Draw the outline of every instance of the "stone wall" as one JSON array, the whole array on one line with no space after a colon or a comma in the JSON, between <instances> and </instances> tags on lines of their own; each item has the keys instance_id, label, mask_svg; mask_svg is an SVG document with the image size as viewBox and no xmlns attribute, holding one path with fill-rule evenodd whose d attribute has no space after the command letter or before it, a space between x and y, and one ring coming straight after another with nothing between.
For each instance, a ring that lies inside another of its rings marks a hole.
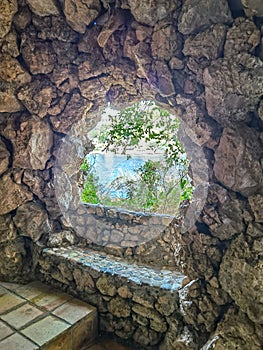
<instances>
[{"instance_id":1,"label":"stone wall","mask_svg":"<svg viewBox=\"0 0 263 350\"><path fill-rule=\"evenodd\" d=\"M197 279L202 286L202 297L198 307L192 302L197 296L185 288L186 300L182 312L185 323L206 336L199 344L207 342L203 349L260 349L262 344L263 285L262 281L263 193L262 155L263 151L263 7L261 1L229 0L141 1L122 0L118 1L94 0L88 3L77 0L2 0L0 6L0 80L0 239L1 255L0 270L1 278L11 280L33 278L35 266L32 261L32 250L36 244L46 246L51 236L57 233L68 243L77 243L79 238L74 235L74 228L66 225L55 191L56 177L55 166L62 144L74 128L81 131L80 125L84 121L91 129L99 118L97 113L109 102L117 106L125 106L140 99L150 99L179 116L183 123L182 137L191 147L186 147L188 153L202 156L191 157L197 191L194 197L197 204L199 195L205 199L198 208L190 206L183 230L173 230L175 264L191 279ZM89 146L78 132L81 142L74 157L68 157L67 167L72 169L71 177L78 176L76 168ZM69 205L78 208L77 189L65 193ZM193 349L187 341L187 335L182 333L181 348ZM169 348L174 349L171 326ZM70 189L69 177L65 176L64 180Z\"/></svg>"}]
</instances>

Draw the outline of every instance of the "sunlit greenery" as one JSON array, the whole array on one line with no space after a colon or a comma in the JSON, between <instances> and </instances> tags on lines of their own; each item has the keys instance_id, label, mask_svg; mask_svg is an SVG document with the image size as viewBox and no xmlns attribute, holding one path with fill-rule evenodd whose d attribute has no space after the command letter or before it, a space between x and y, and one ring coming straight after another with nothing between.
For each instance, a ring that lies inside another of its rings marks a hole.
<instances>
[{"instance_id":1,"label":"sunlit greenery","mask_svg":"<svg viewBox=\"0 0 263 350\"><path fill-rule=\"evenodd\" d=\"M159 161L148 160L136 170L136 176L131 178L124 174L111 182L110 187L117 190L121 188L127 194L123 197L111 196L105 190L101 188L94 172L93 164L86 159L81 168L85 172L86 178L85 187L82 196L82 202L99 203L106 205L124 207L131 210L141 211L142 210L175 215L180 201L191 198L192 194L192 188L188 174L188 161L184 151L177 138L177 133L179 125L178 119L165 110L158 107L152 102L144 101L133 105L118 112L108 115L108 123L92 134L92 140L98 152L113 152L117 154L126 154L128 158L133 156L133 151L137 149L143 149L145 153L149 152L152 154L161 152L163 155Z\"/></svg>"}]
</instances>

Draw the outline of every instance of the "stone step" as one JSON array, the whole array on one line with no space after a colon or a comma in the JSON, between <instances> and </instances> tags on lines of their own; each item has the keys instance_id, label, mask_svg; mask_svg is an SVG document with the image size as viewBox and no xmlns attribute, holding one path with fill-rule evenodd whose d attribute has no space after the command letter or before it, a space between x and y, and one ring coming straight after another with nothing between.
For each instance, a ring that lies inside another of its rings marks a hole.
<instances>
[{"instance_id":1,"label":"stone step","mask_svg":"<svg viewBox=\"0 0 263 350\"><path fill-rule=\"evenodd\" d=\"M59 291L39 282L32 282L26 285L16 284L12 283L0 282L0 350L33 350L37 349L46 350L79 350L84 345L91 344L97 336L98 323L97 312L96 308L78 299L74 298L70 295Z\"/></svg>"}]
</instances>

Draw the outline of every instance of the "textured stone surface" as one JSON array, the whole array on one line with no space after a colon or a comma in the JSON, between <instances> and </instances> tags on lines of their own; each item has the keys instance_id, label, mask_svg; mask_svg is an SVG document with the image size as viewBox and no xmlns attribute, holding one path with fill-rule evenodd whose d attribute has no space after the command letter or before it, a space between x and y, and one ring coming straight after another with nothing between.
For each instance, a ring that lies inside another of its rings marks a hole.
<instances>
[{"instance_id":1,"label":"textured stone surface","mask_svg":"<svg viewBox=\"0 0 263 350\"><path fill-rule=\"evenodd\" d=\"M28 4L33 13L38 14L36 15L41 16L58 15L59 13L59 11L57 7L56 2L55 0L45 0L44 2L40 0L27 0Z\"/></svg>"},{"instance_id":2,"label":"textured stone surface","mask_svg":"<svg viewBox=\"0 0 263 350\"><path fill-rule=\"evenodd\" d=\"M245 11L246 15L250 17L254 16L258 16L259 17L263 16L263 5L261 1L262 0L241 0Z\"/></svg>"},{"instance_id":3,"label":"textured stone surface","mask_svg":"<svg viewBox=\"0 0 263 350\"><path fill-rule=\"evenodd\" d=\"M254 244L251 248L246 240L244 235L240 235L237 239L234 240L224 256L220 269L219 278L221 284L225 291L227 291L234 300L237 305L247 314L250 320L256 323L263 324L263 304L262 300L263 290L263 269L259 254L262 247L262 238L257 238L254 242Z\"/></svg>"},{"instance_id":4,"label":"textured stone surface","mask_svg":"<svg viewBox=\"0 0 263 350\"><path fill-rule=\"evenodd\" d=\"M9 241L7 243L0 245L1 254L0 265L0 274L2 279L8 279L12 275L12 282L23 279L21 280L25 281L31 277L29 273L29 265L26 265L24 258L26 254L25 246L23 240L21 238L17 238L17 239Z\"/></svg>"},{"instance_id":5,"label":"textured stone surface","mask_svg":"<svg viewBox=\"0 0 263 350\"><path fill-rule=\"evenodd\" d=\"M6 242L13 240L17 237L17 232L11 217L11 215L7 214L5 215L0 215L0 244Z\"/></svg>"},{"instance_id":6,"label":"textured stone surface","mask_svg":"<svg viewBox=\"0 0 263 350\"><path fill-rule=\"evenodd\" d=\"M85 101L80 95L78 92L74 92L68 101L66 99L65 104L63 103L62 107L59 111L59 114L55 116L50 117L51 122L53 126L54 130L62 133L66 133L71 130L70 129L73 123L78 121L82 118L85 111L89 112L88 111L91 106L87 101L87 105L85 105Z\"/></svg>"},{"instance_id":7,"label":"textured stone surface","mask_svg":"<svg viewBox=\"0 0 263 350\"><path fill-rule=\"evenodd\" d=\"M35 114L42 118L46 115L51 103L52 99L56 96L54 90L54 88L50 82L46 80L42 79L40 80L36 80L31 83L24 86L20 89L17 95L19 99L31 114Z\"/></svg>"},{"instance_id":8,"label":"textured stone surface","mask_svg":"<svg viewBox=\"0 0 263 350\"><path fill-rule=\"evenodd\" d=\"M204 215L202 219L209 227L212 235L217 237L221 240L227 239L241 233L245 231L244 218L245 206L244 202L239 201L235 193L230 193L224 188L218 185L214 184L209 187L208 194L207 203L204 208Z\"/></svg>"},{"instance_id":9,"label":"textured stone surface","mask_svg":"<svg viewBox=\"0 0 263 350\"><path fill-rule=\"evenodd\" d=\"M16 167L36 169L44 169L48 160L51 155L51 149L53 141L53 137L51 129L49 124L36 118L26 118L25 121L21 122L18 129L16 133L16 137L13 141L14 149L14 164Z\"/></svg>"},{"instance_id":10,"label":"textured stone surface","mask_svg":"<svg viewBox=\"0 0 263 350\"><path fill-rule=\"evenodd\" d=\"M169 0L169 1L162 0L156 1L147 0L142 2L143 1L138 1L128 0L125 8L130 8L133 15L138 22L144 24L152 26L156 24L158 21L162 20L170 15L170 13L179 8L180 3L178 0L174 1Z\"/></svg>"},{"instance_id":11,"label":"textured stone surface","mask_svg":"<svg viewBox=\"0 0 263 350\"><path fill-rule=\"evenodd\" d=\"M213 25L213 26L207 30L194 36L188 37L185 41L183 51L184 55L188 55L194 57L198 59L205 58L209 60L217 59L222 53L224 44L227 27L221 24Z\"/></svg>"},{"instance_id":12,"label":"textured stone surface","mask_svg":"<svg viewBox=\"0 0 263 350\"><path fill-rule=\"evenodd\" d=\"M8 213L15 209L22 204L27 201L32 200L33 196L31 192L30 192L24 187L17 184L12 180L11 175L10 173L5 173L0 179L0 196L2 199L0 205L0 215Z\"/></svg>"},{"instance_id":13,"label":"textured stone surface","mask_svg":"<svg viewBox=\"0 0 263 350\"><path fill-rule=\"evenodd\" d=\"M255 194L254 196L250 196L248 199L249 203L255 217L255 221L261 223L263 223L263 196L259 194Z\"/></svg>"},{"instance_id":14,"label":"textured stone surface","mask_svg":"<svg viewBox=\"0 0 263 350\"><path fill-rule=\"evenodd\" d=\"M18 7L17 4L17 0L2 0L0 6L0 21L1 25L0 30L0 40L8 33L11 27L12 20L14 15L17 11Z\"/></svg>"},{"instance_id":15,"label":"textured stone surface","mask_svg":"<svg viewBox=\"0 0 263 350\"><path fill-rule=\"evenodd\" d=\"M23 69L17 59L13 58L8 54L0 54L0 74L1 78L0 85L0 112L13 112L21 110L22 108L21 104L18 101L15 95L15 91L17 87L21 85L30 81L31 79L30 75Z\"/></svg>"},{"instance_id":16,"label":"textured stone surface","mask_svg":"<svg viewBox=\"0 0 263 350\"><path fill-rule=\"evenodd\" d=\"M35 75L38 74L47 74L51 72L54 68L56 61L56 57L53 49L51 45L47 42L34 38L34 36L28 38L25 33L22 34L21 49L21 53L26 63L29 67L30 72Z\"/></svg>"},{"instance_id":17,"label":"textured stone surface","mask_svg":"<svg viewBox=\"0 0 263 350\"><path fill-rule=\"evenodd\" d=\"M0 175L2 175L8 168L9 162L9 158L10 154L6 147L5 143L0 139Z\"/></svg>"},{"instance_id":18,"label":"textured stone surface","mask_svg":"<svg viewBox=\"0 0 263 350\"><path fill-rule=\"evenodd\" d=\"M243 312L232 306L227 312L222 320L219 324L213 336L202 348L202 350L220 350L222 349L231 350L235 348L238 349L250 350L252 346L256 350L260 350L262 345L262 326L256 327Z\"/></svg>"},{"instance_id":19,"label":"textured stone surface","mask_svg":"<svg viewBox=\"0 0 263 350\"><path fill-rule=\"evenodd\" d=\"M180 13L178 28L181 33L186 34L193 34L203 30L207 28L212 24L221 23L228 23L232 21L230 10L227 1L225 0L220 1L220 3L215 0L200 0L187 0L183 2L181 14Z\"/></svg>"},{"instance_id":20,"label":"textured stone surface","mask_svg":"<svg viewBox=\"0 0 263 350\"><path fill-rule=\"evenodd\" d=\"M16 33L11 31L7 34L2 42L2 45L0 42L1 49L3 53L6 53L12 56L12 57L16 57L20 55L17 41L17 37Z\"/></svg>"},{"instance_id":21,"label":"textured stone surface","mask_svg":"<svg viewBox=\"0 0 263 350\"><path fill-rule=\"evenodd\" d=\"M181 35L177 32L175 27L168 23L164 22L159 22L154 28L152 38L151 46L152 54L153 58L158 59L170 60L174 56L180 57L182 49L182 39Z\"/></svg>"},{"instance_id":22,"label":"textured stone surface","mask_svg":"<svg viewBox=\"0 0 263 350\"><path fill-rule=\"evenodd\" d=\"M204 115L204 114L200 108L195 102L180 95L177 95L176 100L179 106L182 106L182 112L180 116L185 123L188 127L186 131L188 135L192 140L195 143L201 146L207 143L211 140L213 131L213 125L209 121Z\"/></svg>"},{"instance_id":23,"label":"textured stone surface","mask_svg":"<svg viewBox=\"0 0 263 350\"><path fill-rule=\"evenodd\" d=\"M224 59L219 59L213 62L209 67L204 70L204 77L206 104L208 113L221 124L225 125L241 121L245 121L249 119L248 113L255 110L255 105L258 103L263 90L263 62L259 59L248 54L237 54L234 58Z\"/></svg>"},{"instance_id":24,"label":"textured stone surface","mask_svg":"<svg viewBox=\"0 0 263 350\"><path fill-rule=\"evenodd\" d=\"M66 288L97 305L101 316L101 330L107 330L122 338L137 342L139 348L156 346L163 350L200 348L206 343L221 349L257 349L262 331L261 301L262 209L262 102L263 80L262 45L261 2L244 0L245 13L240 0L218 1L214 0L158 1L71 0L59 1L19 0L19 10L15 1L2 0L0 7L0 46L1 50L0 117L0 159L0 214L1 253L0 270L1 278L17 279L19 275L30 278L31 250L38 251L40 247L30 241L39 239L42 231L41 244L51 246L57 254L61 247L78 243L83 249L80 257L74 252L64 261L35 257L34 263L39 263L37 270L58 287ZM167 218L161 223L153 216L154 225L148 228L149 218L100 207L86 208L79 204L79 179L77 173L81 159L90 148L84 141L85 126L90 130L97 122L101 109L109 102L114 106L125 106L140 99L154 100L164 108L176 113L184 121L181 125L180 134L191 161L191 170L196 188L192 202L183 208L181 214L186 214L182 233L182 219L174 219L166 230ZM60 210L57 199L54 165L64 136L74 128L81 147L76 147L77 156L73 154L62 166L68 173L61 178L63 203ZM145 267L132 271L130 263L135 261L162 267L179 267L188 275L179 303L177 277L172 277L165 269L151 275ZM126 259L125 269L118 260L113 263L104 257L106 252ZM37 230L38 225L44 226L46 215L40 208L47 210L52 232L45 228ZM99 250L91 262L85 252L87 246ZM70 208L76 219L71 222L68 215L61 217L61 209ZM213 333L220 319L224 325L217 333ZM16 238L17 232L13 220L17 220L21 236ZM37 204L31 208L32 193ZM226 314L230 304L236 309ZM241 243L236 237L245 235ZM101 245L97 247L93 241L97 239ZM142 237L151 241L142 243ZM191 285L190 278L198 280ZM107 281L100 280L103 274Z\"/></svg>"},{"instance_id":25,"label":"textured stone surface","mask_svg":"<svg viewBox=\"0 0 263 350\"><path fill-rule=\"evenodd\" d=\"M67 21L70 26L77 32L84 33L86 29L86 26L93 22L99 14L101 8L99 0L93 0L91 1L87 0L83 1L77 0L76 1L70 0L65 0L64 7L64 12Z\"/></svg>"},{"instance_id":26,"label":"textured stone surface","mask_svg":"<svg viewBox=\"0 0 263 350\"><path fill-rule=\"evenodd\" d=\"M259 136L256 132L246 127L240 128L225 128L222 135L219 146L215 153L215 160L214 171L216 176L221 183L233 190L242 193L245 197L263 190L262 189L263 177L261 168L262 148L262 144L259 140ZM233 167L235 170L233 173Z\"/></svg>"},{"instance_id":27,"label":"textured stone surface","mask_svg":"<svg viewBox=\"0 0 263 350\"><path fill-rule=\"evenodd\" d=\"M48 220L48 216L46 211L38 204L33 202L29 202L24 204L19 207L15 216L13 220L16 226L19 231L20 235L29 237L35 242L39 240L42 235L51 231L51 228Z\"/></svg>"},{"instance_id":28,"label":"textured stone surface","mask_svg":"<svg viewBox=\"0 0 263 350\"><path fill-rule=\"evenodd\" d=\"M245 52L249 52L253 53L255 49L260 43L260 31L256 26L253 21L240 17L235 20L235 21L232 27L228 30L225 43L224 50L224 57L233 56L243 51Z\"/></svg>"}]
</instances>

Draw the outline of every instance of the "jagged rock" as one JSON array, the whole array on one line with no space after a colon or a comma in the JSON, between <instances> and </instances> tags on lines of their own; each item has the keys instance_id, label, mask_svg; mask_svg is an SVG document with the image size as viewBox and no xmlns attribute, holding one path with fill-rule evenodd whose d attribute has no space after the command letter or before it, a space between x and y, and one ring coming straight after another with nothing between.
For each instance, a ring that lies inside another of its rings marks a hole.
<instances>
[{"instance_id":1,"label":"jagged rock","mask_svg":"<svg viewBox=\"0 0 263 350\"><path fill-rule=\"evenodd\" d=\"M0 139L0 175L1 175L8 169L9 161L10 154L6 147L5 143Z\"/></svg>"},{"instance_id":2,"label":"jagged rock","mask_svg":"<svg viewBox=\"0 0 263 350\"><path fill-rule=\"evenodd\" d=\"M51 156L51 149L53 142L53 136L52 131L48 123L35 118L30 117L20 123L19 128L16 134L16 138L12 142L14 146L14 159L13 164L15 167L34 169L45 169L47 161Z\"/></svg>"},{"instance_id":3,"label":"jagged rock","mask_svg":"<svg viewBox=\"0 0 263 350\"><path fill-rule=\"evenodd\" d=\"M232 27L228 30L225 43L224 50L224 57L233 56L243 51L253 53L255 49L260 43L260 30L256 26L253 21L240 17L235 20L235 21Z\"/></svg>"},{"instance_id":4,"label":"jagged rock","mask_svg":"<svg viewBox=\"0 0 263 350\"><path fill-rule=\"evenodd\" d=\"M250 196L248 199L249 203L255 217L255 221L261 223L263 223L263 196L259 194L255 194L254 196Z\"/></svg>"},{"instance_id":5,"label":"jagged rock","mask_svg":"<svg viewBox=\"0 0 263 350\"><path fill-rule=\"evenodd\" d=\"M50 117L50 119L54 129L59 132L64 133L68 133L73 123L75 123L81 119L84 115L84 111L88 112L88 111L92 106L92 104L84 99L78 92L74 92L71 97L69 101L66 104L62 113L55 116ZM86 106L85 104L86 101Z\"/></svg>"},{"instance_id":6,"label":"jagged rock","mask_svg":"<svg viewBox=\"0 0 263 350\"><path fill-rule=\"evenodd\" d=\"M251 249L250 246L247 242L244 235L242 234L232 242L223 258L220 268L219 275L219 280L224 290L229 293L229 294L242 311L246 313L251 321L263 325L263 305L262 301L263 289L263 267L260 259L260 255L262 251L262 238L254 238L254 244ZM259 246L255 245L256 242Z\"/></svg>"},{"instance_id":7,"label":"jagged rock","mask_svg":"<svg viewBox=\"0 0 263 350\"><path fill-rule=\"evenodd\" d=\"M46 16L55 15L55 16L59 14L59 11L57 7L56 2L55 0L47 0L43 1L39 0L27 0L27 2L32 12L39 16L43 17Z\"/></svg>"},{"instance_id":8,"label":"jagged rock","mask_svg":"<svg viewBox=\"0 0 263 350\"><path fill-rule=\"evenodd\" d=\"M98 98L102 97L103 98L105 97L107 92L107 87L104 85L107 84L108 79L106 77L97 79L87 80L80 83L80 87L81 95L87 99L93 101L94 101Z\"/></svg>"},{"instance_id":9,"label":"jagged rock","mask_svg":"<svg viewBox=\"0 0 263 350\"><path fill-rule=\"evenodd\" d=\"M213 134L214 124L209 122L200 109L193 100L185 98L181 95L177 95L176 100L179 106L182 105L182 112L180 116L185 123L188 127L186 131L188 135L192 140L195 143L201 146L207 143L211 140Z\"/></svg>"},{"instance_id":10,"label":"jagged rock","mask_svg":"<svg viewBox=\"0 0 263 350\"><path fill-rule=\"evenodd\" d=\"M185 326L184 328L172 343L171 346L171 350L189 350L196 350L196 341L193 332Z\"/></svg>"},{"instance_id":11,"label":"jagged rock","mask_svg":"<svg viewBox=\"0 0 263 350\"><path fill-rule=\"evenodd\" d=\"M23 236L29 237L35 242L39 240L41 236L50 232L51 232L51 227L49 222L47 213L42 206L38 204L33 202L29 202L22 205L18 208L16 214L13 219L16 226L19 231L20 235Z\"/></svg>"},{"instance_id":12,"label":"jagged rock","mask_svg":"<svg viewBox=\"0 0 263 350\"><path fill-rule=\"evenodd\" d=\"M191 37L186 38L184 45L183 52L185 56L190 56L198 59L205 58L209 60L213 60L218 58L222 53L225 40L226 33L227 27L221 24L217 24L212 26L207 30L194 36L189 36Z\"/></svg>"},{"instance_id":13,"label":"jagged rock","mask_svg":"<svg viewBox=\"0 0 263 350\"><path fill-rule=\"evenodd\" d=\"M74 235L71 231L67 230L63 230L65 231L56 232L51 234L49 237L47 245L50 247L59 247L63 246L74 245L75 240L75 236Z\"/></svg>"},{"instance_id":14,"label":"jagged rock","mask_svg":"<svg viewBox=\"0 0 263 350\"><path fill-rule=\"evenodd\" d=\"M181 57L182 53L182 38L174 26L168 23L164 22L160 22L154 27L153 32L151 46L152 54L153 58L161 60L170 60L174 56Z\"/></svg>"},{"instance_id":15,"label":"jagged rock","mask_svg":"<svg viewBox=\"0 0 263 350\"><path fill-rule=\"evenodd\" d=\"M0 205L0 215L6 214L12 211L21 205L25 202L32 200L33 196L31 192L29 191L24 187L17 184L13 181L11 177L11 173L10 172L3 175L0 180L0 196L1 200Z\"/></svg>"},{"instance_id":16,"label":"jagged rock","mask_svg":"<svg viewBox=\"0 0 263 350\"><path fill-rule=\"evenodd\" d=\"M31 20L31 13L28 7L23 7L19 12L15 14L13 22L16 28L19 32L21 32L26 29L26 27L30 24Z\"/></svg>"},{"instance_id":17,"label":"jagged rock","mask_svg":"<svg viewBox=\"0 0 263 350\"><path fill-rule=\"evenodd\" d=\"M214 169L215 175L220 182L227 187L235 191L239 192L245 196L249 196L255 194L259 191L262 191L263 178L260 159L262 158L262 145L259 140L259 135L250 128L244 126L241 128L225 128L221 137L219 146L215 152L215 160Z\"/></svg>"},{"instance_id":18,"label":"jagged rock","mask_svg":"<svg viewBox=\"0 0 263 350\"><path fill-rule=\"evenodd\" d=\"M249 17L255 16L262 17L263 15L263 5L261 0L241 0L246 14Z\"/></svg>"},{"instance_id":19,"label":"jagged rock","mask_svg":"<svg viewBox=\"0 0 263 350\"><path fill-rule=\"evenodd\" d=\"M147 73L147 79L150 85L151 85L159 92L161 96L166 97L167 97L171 96L175 94L175 90L171 73L167 65L164 61L158 61L158 60L153 63L151 67Z\"/></svg>"},{"instance_id":20,"label":"jagged rock","mask_svg":"<svg viewBox=\"0 0 263 350\"><path fill-rule=\"evenodd\" d=\"M101 9L100 1L98 0L87 1L87 0L83 1L77 0L65 0L64 4L64 8L63 10L67 21L70 26L76 31L83 34L86 30L86 26L87 26L93 22L99 14Z\"/></svg>"},{"instance_id":21,"label":"jagged rock","mask_svg":"<svg viewBox=\"0 0 263 350\"><path fill-rule=\"evenodd\" d=\"M24 109L23 105L19 102L15 95L15 87L10 84L12 83L4 83L0 82L0 113L7 112L7 113L16 112L20 111Z\"/></svg>"},{"instance_id":22,"label":"jagged rock","mask_svg":"<svg viewBox=\"0 0 263 350\"><path fill-rule=\"evenodd\" d=\"M33 75L40 74L47 74L52 72L54 68L56 61L56 56L49 42L47 42L37 39L35 39L33 34L31 37L26 35L26 33L23 33L21 43L21 53L24 60L28 66L30 71Z\"/></svg>"},{"instance_id":23,"label":"jagged rock","mask_svg":"<svg viewBox=\"0 0 263 350\"><path fill-rule=\"evenodd\" d=\"M2 53L6 53L11 56L13 57L17 57L20 54L17 41L17 36L15 32L9 32L5 37L2 44L0 41L0 46L2 45L2 49L1 47Z\"/></svg>"},{"instance_id":24,"label":"jagged rock","mask_svg":"<svg viewBox=\"0 0 263 350\"><path fill-rule=\"evenodd\" d=\"M23 240L20 237L15 240L9 241L8 243L4 243L0 245L1 254L0 265L0 273L1 279L8 279L14 282L18 280L21 282L22 279L24 282L33 277L29 275L28 267L30 266L25 266L24 256L26 256L26 252ZM24 276L23 273L25 270L26 274Z\"/></svg>"},{"instance_id":25,"label":"jagged rock","mask_svg":"<svg viewBox=\"0 0 263 350\"><path fill-rule=\"evenodd\" d=\"M172 57L170 61L169 60L169 65L172 70L179 70L183 69L185 65L184 66L184 62L176 57Z\"/></svg>"},{"instance_id":26,"label":"jagged rock","mask_svg":"<svg viewBox=\"0 0 263 350\"><path fill-rule=\"evenodd\" d=\"M62 66L56 67L52 73L51 79L54 84L55 84L57 88L64 92L69 93L74 89L78 87L78 83L79 83L78 79L77 70L75 66L71 65L66 65L68 66Z\"/></svg>"},{"instance_id":27,"label":"jagged rock","mask_svg":"<svg viewBox=\"0 0 263 350\"><path fill-rule=\"evenodd\" d=\"M150 41L153 30L153 28L146 26L142 25L135 21L133 21L131 25L132 28L136 30L135 31L136 37L138 41L144 41L148 42Z\"/></svg>"},{"instance_id":28,"label":"jagged rock","mask_svg":"<svg viewBox=\"0 0 263 350\"><path fill-rule=\"evenodd\" d=\"M15 13L16 13L18 9L17 0L2 0L0 4L0 24L1 22L0 31L0 40L5 37L5 36L9 31L11 27L12 20Z\"/></svg>"},{"instance_id":29,"label":"jagged rock","mask_svg":"<svg viewBox=\"0 0 263 350\"><path fill-rule=\"evenodd\" d=\"M97 42L100 47L103 48L105 47L111 35L127 22L126 12L121 10L116 9L97 37Z\"/></svg>"},{"instance_id":30,"label":"jagged rock","mask_svg":"<svg viewBox=\"0 0 263 350\"><path fill-rule=\"evenodd\" d=\"M8 215L0 215L0 243L2 243L7 242L13 240L17 237L17 233L13 222L12 219L11 215L7 214Z\"/></svg>"},{"instance_id":31,"label":"jagged rock","mask_svg":"<svg viewBox=\"0 0 263 350\"><path fill-rule=\"evenodd\" d=\"M14 58L8 54L0 54L0 74L1 78L0 89L0 112L15 112L23 109L22 105L20 104L15 95L15 91L17 87L25 83L30 82L31 78L29 74L23 69L17 59Z\"/></svg>"},{"instance_id":32,"label":"jagged rock","mask_svg":"<svg viewBox=\"0 0 263 350\"><path fill-rule=\"evenodd\" d=\"M176 0L160 0L156 1L149 0L141 1L127 0L126 4L121 6L124 8L130 8L133 15L137 22L151 26L154 26L158 22L170 16L173 11L179 9L180 5L180 1Z\"/></svg>"},{"instance_id":33,"label":"jagged rock","mask_svg":"<svg viewBox=\"0 0 263 350\"><path fill-rule=\"evenodd\" d=\"M205 68L203 78L204 78L206 103L208 114L223 125L230 125L236 122L243 121L247 121L249 118L249 112L253 112L261 97L263 89L263 62L258 58L245 53L243 54L238 54L233 57L225 59L219 59L213 62L209 67Z\"/></svg>"},{"instance_id":34,"label":"jagged rock","mask_svg":"<svg viewBox=\"0 0 263 350\"><path fill-rule=\"evenodd\" d=\"M128 302L123 299L119 297L116 297L109 302L108 307L109 312L113 315L117 317L122 317L126 318L130 316L131 310L131 308L129 302Z\"/></svg>"},{"instance_id":35,"label":"jagged rock","mask_svg":"<svg viewBox=\"0 0 263 350\"><path fill-rule=\"evenodd\" d=\"M204 207L204 213L202 219L208 226L212 235L217 237L221 240L226 240L237 235L245 231L244 219L243 215L245 204L238 199L235 193L231 193L224 188L216 184L214 184L209 186L208 194L207 198L207 202Z\"/></svg>"},{"instance_id":36,"label":"jagged rock","mask_svg":"<svg viewBox=\"0 0 263 350\"><path fill-rule=\"evenodd\" d=\"M155 345L159 342L162 335L162 334L155 332L155 331L150 329L143 326L139 326L136 330L133 336L133 338L135 341L137 343L144 346L151 346Z\"/></svg>"},{"instance_id":37,"label":"jagged rock","mask_svg":"<svg viewBox=\"0 0 263 350\"><path fill-rule=\"evenodd\" d=\"M261 224L257 223L249 223L247 230L247 234L251 236L252 237L263 237L263 228Z\"/></svg>"},{"instance_id":38,"label":"jagged rock","mask_svg":"<svg viewBox=\"0 0 263 350\"><path fill-rule=\"evenodd\" d=\"M115 296L116 294L116 288L114 284L112 279L109 277L103 276L99 278L96 283L96 286L100 292L104 295L111 296Z\"/></svg>"},{"instance_id":39,"label":"jagged rock","mask_svg":"<svg viewBox=\"0 0 263 350\"><path fill-rule=\"evenodd\" d=\"M52 46L54 43L54 41L57 41L70 44L71 43L76 43L78 40L78 34L69 26L64 17L60 16L45 17L33 16L32 21L34 27L37 31L36 36L38 39L47 40L52 40ZM68 54L65 49L63 54Z\"/></svg>"},{"instance_id":40,"label":"jagged rock","mask_svg":"<svg viewBox=\"0 0 263 350\"><path fill-rule=\"evenodd\" d=\"M95 292L95 285L93 279L90 274L89 274L85 271L86 272L79 270L81 269L74 269L73 274L73 276L75 280L77 288L81 291L85 291L86 292L91 293Z\"/></svg>"},{"instance_id":41,"label":"jagged rock","mask_svg":"<svg viewBox=\"0 0 263 350\"><path fill-rule=\"evenodd\" d=\"M70 64L78 55L77 46L77 44L69 42L65 42L57 40L53 40L52 45L53 50L59 61L61 66Z\"/></svg>"},{"instance_id":42,"label":"jagged rock","mask_svg":"<svg viewBox=\"0 0 263 350\"><path fill-rule=\"evenodd\" d=\"M230 10L228 6L228 2L225 0L219 2L216 0L193 0L187 0L183 2L182 10L179 19L178 28L181 33L186 34L194 34L198 32L208 28L210 25L220 23L231 23L232 19Z\"/></svg>"},{"instance_id":43,"label":"jagged rock","mask_svg":"<svg viewBox=\"0 0 263 350\"><path fill-rule=\"evenodd\" d=\"M222 350L220 349L228 350L237 349L252 350L250 349L260 350L262 342L263 327L261 326L256 327L242 311L237 309L235 306L231 306L224 316L223 320L219 323L216 330L205 345L203 346L201 350Z\"/></svg>"},{"instance_id":44,"label":"jagged rock","mask_svg":"<svg viewBox=\"0 0 263 350\"><path fill-rule=\"evenodd\" d=\"M56 97L55 90L54 86L50 82L50 81L42 78L41 80L36 80L20 88L17 94L18 99L19 99L31 114L36 114L41 118L45 117L50 106L52 99Z\"/></svg>"}]
</instances>

